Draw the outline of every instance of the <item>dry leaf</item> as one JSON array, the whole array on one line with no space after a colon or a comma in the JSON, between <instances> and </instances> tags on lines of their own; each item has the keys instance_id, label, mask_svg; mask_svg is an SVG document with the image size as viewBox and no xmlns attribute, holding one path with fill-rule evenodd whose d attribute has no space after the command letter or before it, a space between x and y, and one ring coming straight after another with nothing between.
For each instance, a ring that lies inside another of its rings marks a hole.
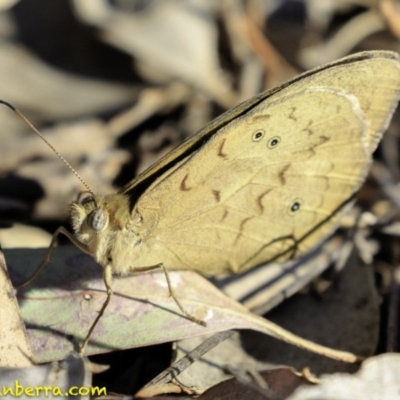
<instances>
[{"instance_id":1,"label":"dry leaf","mask_svg":"<svg viewBox=\"0 0 400 400\"><path fill-rule=\"evenodd\" d=\"M183 317L169 294L164 273L149 273L115 279L113 298L92 335L86 354L93 354L118 349L137 347L160 343L232 329L253 329L330 357L350 362L358 361L356 356L345 352L335 351L294 336L288 332L262 318L250 313L245 307L224 295L205 279L190 271L170 272L171 283L181 302L188 311L207 322L207 327L202 327ZM38 362L62 359L74 348L70 337L81 341L88 331L104 301L105 290L100 267L89 257L72 246L65 246L54 250L51 263L47 268L47 273L42 272L32 284L18 293L22 315L26 324L35 357ZM40 263L44 252L37 250L6 250L14 283L23 282ZM57 265L57 274L50 272L54 265Z\"/></svg>"},{"instance_id":2,"label":"dry leaf","mask_svg":"<svg viewBox=\"0 0 400 400\"><path fill-rule=\"evenodd\" d=\"M0 249L0 301L1 305L0 322L0 341L1 345L0 352L0 367L19 368L27 367L32 365L33 356L30 344L28 340L24 325L21 318L13 287L10 283L7 268L3 254Z\"/></svg>"}]
</instances>

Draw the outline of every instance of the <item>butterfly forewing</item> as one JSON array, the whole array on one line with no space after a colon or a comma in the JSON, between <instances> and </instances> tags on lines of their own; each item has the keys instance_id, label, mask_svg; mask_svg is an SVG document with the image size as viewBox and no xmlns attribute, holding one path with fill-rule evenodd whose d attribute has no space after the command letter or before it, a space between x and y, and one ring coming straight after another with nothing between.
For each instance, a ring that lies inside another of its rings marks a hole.
<instances>
[{"instance_id":1,"label":"butterfly forewing","mask_svg":"<svg viewBox=\"0 0 400 400\"><path fill-rule=\"evenodd\" d=\"M342 88L357 96L363 109L368 110L371 124L370 134L371 152L375 149L390 120L398 99L394 93L397 89L399 81L398 71L399 65L399 57L396 53L385 51L372 51L354 54L333 62L303 73L291 79L279 86L258 94L221 115L209 123L195 135L189 138L183 143L150 167L130 182L122 189L120 193L130 193L143 183L152 182L161 170L167 170L170 166L175 164L175 160L186 157L199 147L219 129L273 95L282 92L288 92L306 89L309 84L325 87ZM367 84L369 90L365 90ZM384 79L383 83L378 81Z\"/></svg>"}]
</instances>

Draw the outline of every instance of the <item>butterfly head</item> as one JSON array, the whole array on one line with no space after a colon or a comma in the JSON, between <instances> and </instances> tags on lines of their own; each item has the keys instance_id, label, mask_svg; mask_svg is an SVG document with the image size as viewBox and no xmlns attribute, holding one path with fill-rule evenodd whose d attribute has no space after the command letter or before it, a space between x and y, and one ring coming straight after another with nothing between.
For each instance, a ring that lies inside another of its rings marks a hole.
<instances>
[{"instance_id":1,"label":"butterfly head","mask_svg":"<svg viewBox=\"0 0 400 400\"><path fill-rule=\"evenodd\" d=\"M124 195L118 194L103 196L95 196L89 192L81 192L76 201L71 204L71 211L72 225L75 235L82 243L86 244L89 248L98 246L103 241L107 248L109 246L105 243L110 241L118 232L124 229L126 223L130 218L128 198Z\"/></svg>"},{"instance_id":2,"label":"butterfly head","mask_svg":"<svg viewBox=\"0 0 400 400\"><path fill-rule=\"evenodd\" d=\"M90 244L97 241L93 239L107 229L109 222L109 216L106 208L102 207L101 204L100 198L96 198L92 193L86 191L80 193L76 201L71 204L71 217L73 230L77 239L91 248Z\"/></svg>"},{"instance_id":3,"label":"butterfly head","mask_svg":"<svg viewBox=\"0 0 400 400\"><path fill-rule=\"evenodd\" d=\"M98 232L102 231L107 227L109 219L108 213L106 209L102 207L99 207L96 199L91 193L86 191L79 194L76 204L80 205L79 210L83 210L86 215L86 223L88 228L93 231Z\"/></svg>"},{"instance_id":4,"label":"butterfly head","mask_svg":"<svg viewBox=\"0 0 400 400\"><path fill-rule=\"evenodd\" d=\"M113 250L118 237L124 236L132 222L130 210L130 205L128 196L121 194L114 194L103 196L95 196L90 192L83 192L79 194L77 201L71 203L71 210L72 226L76 237L80 242L84 244L90 254L103 266L111 262L114 264L115 256Z\"/></svg>"}]
</instances>

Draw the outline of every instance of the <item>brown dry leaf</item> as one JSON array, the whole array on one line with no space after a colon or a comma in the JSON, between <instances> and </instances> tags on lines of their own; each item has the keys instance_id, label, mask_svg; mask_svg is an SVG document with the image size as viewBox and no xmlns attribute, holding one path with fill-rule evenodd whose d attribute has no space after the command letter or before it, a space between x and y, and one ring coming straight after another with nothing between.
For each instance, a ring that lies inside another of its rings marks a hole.
<instances>
[{"instance_id":1,"label":"brown dry leaf","mask_svg":"<svg viewBox=\"0 0 400 400\"><path fill-rule=\"evenodd\" d=\"M1 305L0 320L0 367L17 368L21 368L28 367L33 365L33 356L29 341L20 315L17 301L15 295L15 291L10 282L4 256L0 249L0 301Z\"/></svg>"}]
</instances>

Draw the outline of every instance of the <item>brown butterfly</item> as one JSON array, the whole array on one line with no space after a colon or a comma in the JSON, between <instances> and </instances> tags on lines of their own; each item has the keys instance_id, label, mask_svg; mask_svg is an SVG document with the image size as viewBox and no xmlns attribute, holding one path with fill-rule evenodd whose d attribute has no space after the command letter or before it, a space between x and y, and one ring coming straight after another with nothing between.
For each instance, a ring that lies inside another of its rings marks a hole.
<instances>
[{"instance_id":1,"label":"brown butterfly","mask_svg":"<svg viewBox=\"0 0 400 400\"><path fill-rule=\"evenodd\" d=\"M273 89L255 96L217 118L115 194L96 197L90 190L82 193L71 208L74 237L63 226L56 231L44 261L34 277L48 261L57 236L62 233L83 251L94 257L103 267L108 297L82 345L82 353L95 326L112 297L112 274L124 275L163 268L173 297L183 313L196 323L205 324L186 312L173 292L169 280L167 270L194 270L208 276L224 273L236 273L273 260L283 261L310 250L331 232L366 177L372 161L372 154L387 127L399 99L400 73L399 56L393 52L371 51L353 55L304 73Z\"/></svg>"}]
</instances>

